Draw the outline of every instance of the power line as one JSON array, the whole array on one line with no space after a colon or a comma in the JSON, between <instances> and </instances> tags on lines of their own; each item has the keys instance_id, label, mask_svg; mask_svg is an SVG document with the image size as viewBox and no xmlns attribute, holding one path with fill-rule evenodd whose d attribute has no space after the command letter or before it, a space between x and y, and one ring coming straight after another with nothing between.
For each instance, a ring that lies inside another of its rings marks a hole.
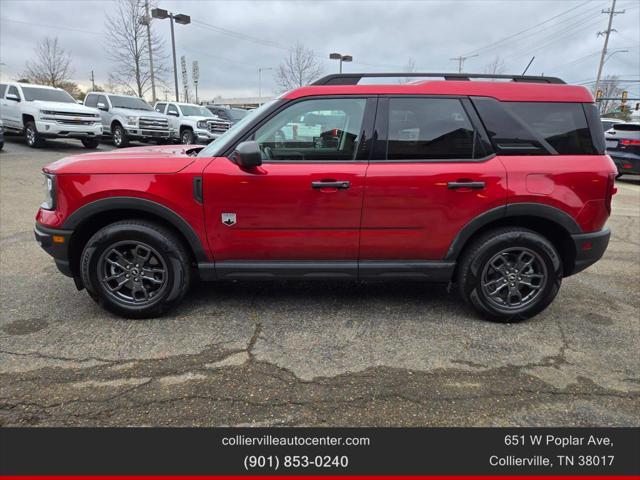
<instances>
[{"instance_id":1,"label":"power line","mask_svg":"<svg viewBox=\"0 0 640 480\"><path fill-rule=\"evenodd\" d=\"M75 28L71 27L66 27L50 25L35 23L6 18L0 18L0 21L8 23L15 23L36 26L44 28L49 28L61 30L70 31L88 34L95 35L102 35L102 33L93 31L89 31Z\"/></svg>"}]
</instances>

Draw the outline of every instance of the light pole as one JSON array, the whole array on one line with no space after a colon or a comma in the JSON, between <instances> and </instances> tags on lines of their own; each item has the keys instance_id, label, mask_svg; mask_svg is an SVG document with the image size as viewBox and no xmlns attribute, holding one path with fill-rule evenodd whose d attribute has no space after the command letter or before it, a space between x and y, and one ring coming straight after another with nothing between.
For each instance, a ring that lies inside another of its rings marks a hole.
<instances>
[{"instance_id":1,"label":"light pole","mask_svg":"<svg viewBox=\"0 0 640 480\"><path fill-rule=\"evenodd\" d=\"M330 59L339 60L339 73L342 73L342 63L345 62L351 62L354 58L350 55L343 55L339 53L331 53L329 56Z\"/></svg>"},{"instance_id":2,"label":"light pole","mask_svg":"<svg viewBox=\"0 0 640 480\"><path fill-rule=\"evenodd\" d=\"M176 52L175 45L174 22L185 25L190 24L190 16L182 14L174 14L163 9L156 8L151 11L152 18L163 19L169 18L170 20L171 33L172 49L173 61L174 81L176 101L179 101L179 95L177 71Z\"/></svg>"},{"instance_id":3,"label":"light pole","mask_svg":"<svg viewBox=\"0 0 640 480\"><path fill-rule=\"evenodd\" d=\"M272 67L260 67L259 69L258 67L259 80L258 85L259 89L259 93L258 100L259 106L261 103L261 75L262 71L274 70L273 69Z\"/></svg>"}]
</instances>

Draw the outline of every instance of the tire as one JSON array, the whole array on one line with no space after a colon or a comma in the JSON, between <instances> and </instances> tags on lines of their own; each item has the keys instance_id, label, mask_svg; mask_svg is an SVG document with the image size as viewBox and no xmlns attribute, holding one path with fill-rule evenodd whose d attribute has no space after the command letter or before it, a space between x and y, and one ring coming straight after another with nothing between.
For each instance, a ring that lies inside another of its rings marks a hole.
<instances>
[{"instance_id":1,"label":"tire","mask_svg":"<svg viewBox=\"0 0 640 480\"><path fill-rule=\"evenodd\" d=\"M615 177L617 179L621 178L623 175L623 173L618 172Z\"/></svg>"},{"instance_id":2,"label":"tire","mask_svg":"<svg viewBox=\"0 0 640 480\"><path fill-rule=\"evenodd\" d=\"M191 283L192 275L190 256L182 241L173 232L158 224L142 220L131 219L114 223L102 228L90 238L83 250L80 262L80 272L82 280L90 296L105 309L124 318L141 319L158 317L179 303L187 292Z\"/></svg>"},{"instance_id":3,"label":"tire","mask_svg":"<svg viewBox=\"0 0 640 480\"><path fill-rule=\"evenodd\" d=\"M99 146L100 142L99 138L82 138L81 141L84 147L88 149L95 149Z\"/></svg>"},{"instance_id":4,"label":"tire","mask_svg":"<svg viewBox=\"0 0 640 480\"><path fill-rule=\"evenodd\" d=\"M116 124L112 130L113 140L114 145L118 148L124 148L128 146L130 141L124 129L120 124Z\"/></svg>"},{"instance_id":5,"label":"tire","mask_svg":"<svg viewBox=\"0 0 640 480\"><path fill-rule=\"evenodd\" d=\"M194 136L193 132L190 128L186 128L181 131L180 136L180 143L189 145L193 144Z\"/></svg>"},{"instance_id":6,"label":"tire","mask_svg":"<svg viewBox=\"0 0 640 480\"><path fill-rule=\"evenodd\" d=\"M514 227L504 227L486 232L471 244L464 252L457 271L457 280L459 291L464 300L473 307L487 320L505 323L522 321L532 317L544 310L553 301L559 290L562 279L562 262L556 249L545 237L529 229Z\"/></svg>"},{"instance_id":7,"label":"tire","mask_svg":"<svg viewBox=\"0 0 640 480\"><path fill-rule=\"evenodd\" d=\"M36 127L35 122L29 121L25 124L24 133L25 141L28 146L32 148L38 148L44 145L45 141L43 137L39 134Z\"/></svg>"}]
</instances>

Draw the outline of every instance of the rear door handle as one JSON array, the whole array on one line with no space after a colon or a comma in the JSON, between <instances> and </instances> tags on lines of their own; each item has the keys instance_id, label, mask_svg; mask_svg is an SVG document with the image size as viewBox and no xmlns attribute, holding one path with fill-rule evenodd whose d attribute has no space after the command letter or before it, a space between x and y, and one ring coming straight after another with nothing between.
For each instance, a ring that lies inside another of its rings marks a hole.
<instances>
[{"instance_id":1,"label":"rear door handle","mask_svg":"<svg viewBox=\"0 0 640 480\"><path fill-rule=\"evenodd\" d=\"M317 189L328 188L347 189L351 186L349 181L312 181L311 184L312 188Z\"/></svg>"},{"instance_id":2,"label":"rear door handle","mask_svg":"<svg viewBox=\"0 0 640 480\"><path fill-rule=\"evenodd\" d=\"M484 189L486 185L485 186L485 182L479 181L459 181L455 182L448 182L447 185L448 189L468 188L473 189Z\"/></svg>"}]
</instances>

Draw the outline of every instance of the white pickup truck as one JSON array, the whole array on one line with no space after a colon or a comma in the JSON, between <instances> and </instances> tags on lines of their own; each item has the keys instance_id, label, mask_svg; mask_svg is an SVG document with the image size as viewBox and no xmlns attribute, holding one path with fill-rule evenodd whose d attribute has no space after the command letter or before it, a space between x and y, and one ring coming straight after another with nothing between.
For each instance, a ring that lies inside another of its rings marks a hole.
<instances>
[{"instance_id":1,"label":"white pickup truck","mask_svg":"<svg viewBox=\"0 0 640 480\"><path fill-rule=\"evenodd\" d=\"M205 107L199 105L193 104L173 102L157 102L154 108L156 112L167 115L172 130L182 144L208 143L214 140L228 130L230 126L230 122L224 120L213 114Z\"/></svg>"},{"instance_id":2,"label":"white pickup truck","mask_svg":"<svg viewBox=\"0 0 640 480\"><path fill-rule=\"evenodd\" d=\"M98 110L82 106L70 95L66 91L57 88L13 82L0 83L0 117L4 124L5 133L19 133L24 134L27 145L31 147L39 147L43 145L46 138L75 138L80 139L86 148L95 149L99 144L102 133L102 126Z\"/></svg>"}]
</instances>

